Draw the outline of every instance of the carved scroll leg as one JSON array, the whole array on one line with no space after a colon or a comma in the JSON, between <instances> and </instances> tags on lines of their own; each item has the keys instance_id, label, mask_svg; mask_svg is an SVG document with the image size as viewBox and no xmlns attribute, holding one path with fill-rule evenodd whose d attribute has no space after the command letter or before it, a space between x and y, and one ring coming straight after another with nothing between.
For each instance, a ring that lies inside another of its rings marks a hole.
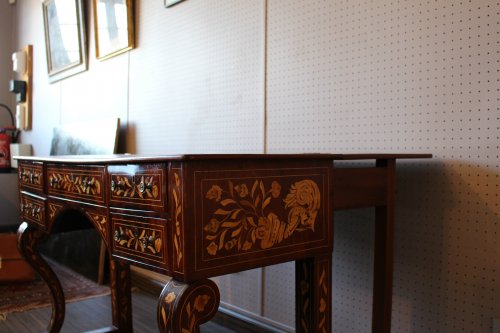
<instances>
[{"instance_id":1,"label":"carved scroll leg","mask_svg":"<svg viewBox=\"0 0 500 333\"><path fill-rule=\"evenodd\" d=\"M51 292L52 304L52 314L50 322L46 330L51 333L59 332L63 324L65 313L65 301L62 287L57 277L51 268L43 258L38 251L38 247L41 240L47 236L47 234L23 222L18 229L18 246L21 253L29 264L35 269L47 284Z\"/></svg>"},{"instance_id":2,"label":"carved scroll leg","mask_svg":"<svg viewBox=\"0 0 500 333\"><path fill-rule=\"evenodd\" d=\"M215 283L208 279L204 279L191 284L186 284L173 280L169 281L164 288L159 299L157 311L157 319L160 332L165 333L200 333L199 326L208 321L216 314L220 300L220 296L219 291Z\"/></svg>"},{"instance_id":3,"label":"carved scroll leg","mask_svg":"<svg viewBox=\"0 0 500 333\"><path fill-rule=\"evenodd\" d=\"M110 258L110 282L112 306L112 320L113 324L119 331L124 333L133 332L132 312L131 295L131 291L130 268L128 264L118 262Z\"/></svg>"},{"instance_id":4,"label":"carved scroll leg","mask_svg":"<svg viewBox=\"0 0 500 333\"><path fill-rule=\"evenodd\" d=\"M331 289L331 277L332 255L325 255L296 261L296 333L331 333L331 306L332 302Z\"/></svg>"}]
</instances>

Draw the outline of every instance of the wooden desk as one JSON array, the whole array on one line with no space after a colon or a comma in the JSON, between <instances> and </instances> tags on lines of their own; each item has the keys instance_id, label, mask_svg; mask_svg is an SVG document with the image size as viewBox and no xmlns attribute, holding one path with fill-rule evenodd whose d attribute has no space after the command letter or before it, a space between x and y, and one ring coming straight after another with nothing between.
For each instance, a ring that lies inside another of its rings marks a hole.
<instances>
[{"instance_id":1,"label":"wooden desk","mask_svg":"<svg viewBox=\"0 0 500 333\"><path fill-rule=\"evenodd\" d=\"M333 243L333 210L375 206L376 212L373 332L389 332L391 315L395 161L401 158L427 158L431 155L193 155L146 157L128 155L49 157L21 157L19 164L20 209L23 221L18 231L20 250L47 283L52 293L53 310L48 332L59 332L64 319L65 303L62 289L56 276L38 252L39 242L50 234L56 224L72 222L65 219L69 212L78 212L89 220L101 235L109 253L112 308L112 326L98 332L132 332L132 323L129 263L172 276L160 295L157 310L157 322L161 332L199 332L199 325L211 319L216 313L220 298L217 286L207 278L289 261L296 260L296 331L303 333L331 332L331 271ZM337 161L367 159L375 161L373 167L337 167Z\"/></svg>"}]
</instances>

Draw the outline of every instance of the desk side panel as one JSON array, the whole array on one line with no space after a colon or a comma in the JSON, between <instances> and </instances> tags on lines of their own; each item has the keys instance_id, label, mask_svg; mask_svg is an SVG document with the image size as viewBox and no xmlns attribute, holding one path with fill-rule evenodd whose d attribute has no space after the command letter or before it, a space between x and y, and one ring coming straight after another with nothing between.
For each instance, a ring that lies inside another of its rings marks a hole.
<instances>
[{"instance_id":1,"label":"desk side panel","mask_svg":"<svg viewBox=\"0 0 500 333\"><path fill-rule=\"evenodd\" d=\"M191 266L186 267L187 279L191 279L224 274L307 257L332 251L333 208L332 193L332 162L327 160L284 160L192 161L188 164L185 178L185 233L189 251Z\"/></svg>"}]
</instances>

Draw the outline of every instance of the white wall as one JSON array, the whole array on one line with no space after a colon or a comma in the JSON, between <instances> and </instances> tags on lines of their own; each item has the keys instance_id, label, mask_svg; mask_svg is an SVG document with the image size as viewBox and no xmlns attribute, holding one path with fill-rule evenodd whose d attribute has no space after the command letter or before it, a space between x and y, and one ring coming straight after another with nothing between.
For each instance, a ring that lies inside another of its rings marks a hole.
<instances>
[{"instance_id":1,"label":"white wall","mask_svg":"<svg viewBox=\"0 0 500 333\"><path fill-rule=\"evenodd\" d=\"M89 71L51 85L47 81L41 5L39 0L22 0L15 7L16 45L35 44L34 130L23 135L23 140L32 143L37 154L48 154L52 126L81 119L97 121L102 116L121 116L127 126L126 151L139 153L216 152L282 152L429 152L435 154L434 160L399 163L395 257L393 332L491 332L492 317L500 318L500 208L499 204L500 180L500 99L500 3L492 1L372 1L278 0L258 1L188 0L166 10L160 1L136 1L137 49L103 62L94 59L92 27L89 27L90 56ZM371 319L372 223L370 210L336 214L333 280L335 332L368 332ZM259 306L249 309L288 326L293 326L293 291L280 281L291 276L293 265L288 264L265 269L264 300ZM225 279L225 286L235 285L224 290L226 300L251 303L256 300L240 296L242 280L252 284L247 290L258 290L259 271Z\"/></svg>"}]
</instances>

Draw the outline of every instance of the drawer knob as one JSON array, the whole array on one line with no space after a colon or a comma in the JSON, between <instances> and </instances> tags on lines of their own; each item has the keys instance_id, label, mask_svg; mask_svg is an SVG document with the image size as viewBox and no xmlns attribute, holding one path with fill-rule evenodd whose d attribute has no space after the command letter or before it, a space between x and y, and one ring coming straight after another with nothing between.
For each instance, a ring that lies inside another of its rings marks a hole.
<instances>
[{"instance_id":1,"label":"drawer knob","mask_svg":"<svg viewBox=\"0 0 500 333\"><path fill-rule=\"evenodd\" d=\"M39 174L34 172L30 172L29 175L29 179L30 183L35 183L33 182L39 178Z\"/></svg>"},{"instance_id":2,"label":"drawer knob","mask_svg":"<svg viewBox=\"0 0 500 333\"><path fill-rule=\"evenodd\" d=\"M88 189L89 189L93 187L94 185L94 180L93 178L90 182L88 179L89 178L84 178L86 179L82 180L82 187L85 193Z\"/></svg>"},{"instance_id":3,"label":"drawer knob","mask_svg":"<svg viewBox=\"0 0 500 333\"><path fill-rule=\"evenodd\" d=\"M117 242L121 241L124 237L124 235L123 231L115 230L114 235L114 240Z\"/></svg>"},{"instance_id":4,"label":"drawer knob","mask_svg":"<svg viewBox=\"0 0 500 333\"><path fill-rule=\"evenodd\" d=\"M123 189L123 183L120 181L116 182L113 180L111 180L111 185L110 187L112 192L115 192L113 191Z\"/></svg>"},{"instance_id":5,"label":"drawer knob","mask_svg":"<svg viewBox=\"0 0 500 333\"><path fill-rule=\"evenodd\" d=\"M59 181L57 178L53 177L51 177L49 181L51 187L53 187L57 185L58 185Z\"/></svg>"},{"instance_id":6,"label":"drawer knob","mask_svg":"<svg viewBox=\"0 0 500 333\"><path fill-rule=\"evenodd\" d=\"M145 183L142 179L139 185L139 190L141 193L145 193L147 189L151 191L153 186L152 185L152 181L148 183Z\"/></svg>"}]
</instances>

